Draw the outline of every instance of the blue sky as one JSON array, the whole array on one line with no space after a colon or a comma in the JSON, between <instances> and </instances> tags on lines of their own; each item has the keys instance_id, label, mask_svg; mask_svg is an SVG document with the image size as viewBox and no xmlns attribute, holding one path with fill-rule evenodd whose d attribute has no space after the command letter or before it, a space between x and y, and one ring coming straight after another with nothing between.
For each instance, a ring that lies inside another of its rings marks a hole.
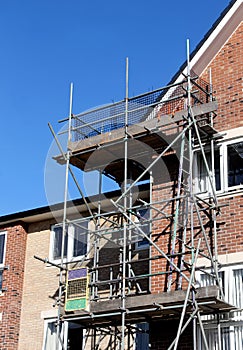
<instances>
[{"instance_id":1,"label":"blue sky","mask_svg":"<svg viewBox=\"0 0 243 350\"><path fill-rule=\"evenodd\" d=\"M186 56L186 38L190 39L191 51L195 47L229 2L228 0L213 1L207 0L197 2L190 0L185 1L137 0L112 1L108 0L99 1L63 0L9 0L0 2L0 95L1 137L0 141L1 161L0 175L1 195L0 215L12 213L47 205L44 186L45 161L53 139L47 125L49 121L57 132L60 128L58 120L68 115L69 105L69 88L70 82L74 83L73 113L78 113L95 106L123 99L125 92L125 58L129 56L129 85L130 97L165 85L184 61Z\"/></svg>"}]
</instances>

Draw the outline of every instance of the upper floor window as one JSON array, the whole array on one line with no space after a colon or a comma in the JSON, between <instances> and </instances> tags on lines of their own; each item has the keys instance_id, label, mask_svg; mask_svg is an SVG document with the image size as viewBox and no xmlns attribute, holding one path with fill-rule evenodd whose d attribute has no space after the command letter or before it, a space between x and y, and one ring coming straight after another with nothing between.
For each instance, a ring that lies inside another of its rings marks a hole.
<instances>
[{"instance_id":1,"label":"upper floor window","mask_svg":"<svg viewBox=\"0 0 243 350\"><path fill-rule=\"evenodd\" d=\"M212 193L212 189L211 182L212 182L216 191L220 191L225 192L238 189L239 187L243 185L243 141L241 140L238 142L235 141L225 142L220 145L218 145L214 152L214 173L212 170L212 156L211 151L206 149L205 152L206 161L209 169L208 173L204 158L200 151L196 152L195 164L194 169L194 178L196 185L196 191L201 192L207 192Z\"/></svg>"},{"instance_id":2,"label":"upper floor window","mask_svg":"<svg viewBox=\"0 0 243 350\"><path fill-rule=\"evenodd\" d=\"M84 220L86 221L81 221L77 223L74 223L67 225L64 233L62 225L58 225L52 226L51 234L50 255L50 260L57 260L61 259L62 251L62 240L64 236L64 245L63 258L68 261L75 260L75 259L85 255L87 253L88 235L88 220Z\"/></svg>"},{"instance_id":3,"label":"upper floor window","mask_svg":"<svg viewBox=\"0 0 243 350\"><path fill-rule=\"evenodd\" d=\"M2 289L2 279L3 281L2 275L4 267L5 256L6 248L6 241L7 233L5 232L0 232L0 292Z\"/></svg>"},{"instance_id":4,"label":"upper floor window","mask_svg":"<svg viewBox=\"0 0 243 350\"><path fill-rule=\"evenodd\" d=\"M241 142L237 143L229 144L227 148L227 154L228 174L228 187L238 186L243 184L243 142Z\"/></svg>"},{"instance_id":5,"label":"upper floor window","mask_svg":"<svg viewBox=\"0 0 243 350\"><path fill-rule=\"evenodd\" d=\"M211 175L212 183L217 191L221 189L221 184L220 163L220 153L218 148L214 152L214 178L213 180L212 173L212 161L211 152L207 151L206 150L205 155L206 161L209 169L209 173L207 170L206 164L203 156L202 153L198 152L197 155L197 162L198 184L198 190L201 192L212 192L211 185L210 177Z\"/></svg>"},{"instance_id":6,"label":"upper floor window","mask_svg":"<svg viewBox=\"0 0 243 350\"><path fill-rule=\"evenodd\" d=\"M3 267L5 255L6 238L6 232L0 232L0 267Z\"/></svg>"}]
</instances>

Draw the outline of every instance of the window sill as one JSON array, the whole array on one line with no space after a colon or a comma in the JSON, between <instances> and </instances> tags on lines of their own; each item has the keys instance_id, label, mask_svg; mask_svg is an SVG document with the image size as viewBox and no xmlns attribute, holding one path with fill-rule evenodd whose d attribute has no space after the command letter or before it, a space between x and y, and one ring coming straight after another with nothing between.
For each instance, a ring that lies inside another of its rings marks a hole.
<instances>
[{"instance_id":1,"label":"window sill","mask_svg":"<svg viewBox=\"0 0 243 350\"><path fill-rule=\"evenodd\" d=\"M233 195L238 195L243 194L243 185L239 185L241 186L237 186L229 188L226 190L220 190L216 191L216 197L219 198L229 197ZM204 199L208 199L209 198L213 196L209 196L207 192L199 193L198 192L196 193L197 197Z\"/></svg>"}]
</instances>

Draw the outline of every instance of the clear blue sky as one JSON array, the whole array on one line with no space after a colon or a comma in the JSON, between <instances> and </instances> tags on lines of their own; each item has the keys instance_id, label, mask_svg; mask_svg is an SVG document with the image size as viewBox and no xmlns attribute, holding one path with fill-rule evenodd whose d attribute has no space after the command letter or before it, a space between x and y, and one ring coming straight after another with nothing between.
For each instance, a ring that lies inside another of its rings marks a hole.
<instances>
[{"instance_id":1,"label":"clear blue sky","mask_svg":"<svg viewBox=\"0 0 243 350\"><path fill-rule=\"evenodd\" d=\"M70 0L8 0L0 2L0 97L1 131L0 145L1 155L0 181L1 187L1 198L0 215L31 209L47 204L44 187L44 170L47 153L53 139L47 125L49 121L57 131L61 126L56 121L68 115L69 95L69 83L74 82L74 99L73 112L78 113L95 106L123 99L125 92L125 57L129 56L130 70L130 95L136 95L166 84L184 61L186 56L186 38L190 39L192 51L223 10L228 5L229 0L214 1L210 0L198 1L127 0L119 1L106 0L100 1Z\"/></svg>"}]
</instances>

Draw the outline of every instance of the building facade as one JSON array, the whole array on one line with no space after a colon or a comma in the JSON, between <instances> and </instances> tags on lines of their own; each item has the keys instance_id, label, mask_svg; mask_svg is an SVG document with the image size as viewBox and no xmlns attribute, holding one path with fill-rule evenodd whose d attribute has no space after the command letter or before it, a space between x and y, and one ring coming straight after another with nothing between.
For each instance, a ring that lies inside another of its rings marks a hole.
<instances>
[{"instance_id":1,"label":"building facade","mask_svg":"<svg viewBox=\"0 0 243 350\"><path fill-rule=\"evenodd\" d=\"M242 203L243 191L243 5L241 0L232 1L167 87L111 105L71 117L73 124L73 137L67 146L70 151L68 162L86 173L95 169L100 173L99 192L97 196L67 203L51 208L41 208L0 218L1 225L0 238L0 320L1 324L0 349L38 350L63 349L159 349L242 349L243 329L243 233ZM103 194L101 183L104 175L118 183L119 190ZM67 165L67 157L56 155L55 161Z\"/></svg>"}]
</instances>

